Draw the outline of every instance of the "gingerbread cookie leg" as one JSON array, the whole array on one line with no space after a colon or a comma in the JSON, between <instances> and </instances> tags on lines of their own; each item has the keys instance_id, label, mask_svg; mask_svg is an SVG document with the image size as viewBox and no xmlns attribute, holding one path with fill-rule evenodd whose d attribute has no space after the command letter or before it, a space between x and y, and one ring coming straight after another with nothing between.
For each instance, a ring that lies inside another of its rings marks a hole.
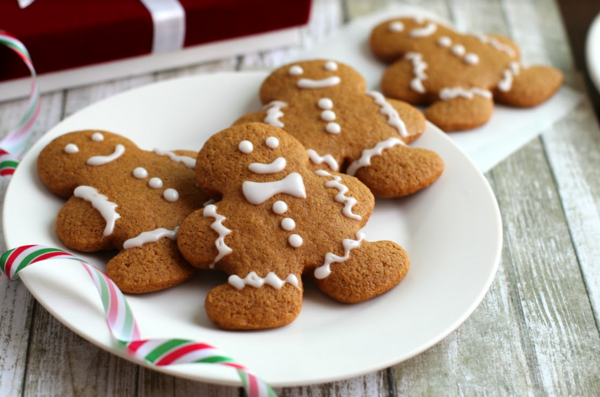
<instances>
[{"instance_id":1,"label":"gingerbread cookie leg","mask_svg":"<svg viewBox=\"0 0 600 397\"><path fill-rule=\"evenodd\" d=\"M544 66L533 66L526 68L521 67L518 63L514 62L503 72L503 78L498 84L494 93L495 99L499 102L514 106L525 107L530 107L538 105L551 97L560 87L563 81L563 76L561 72L556 69Z\"/></svg>"},{"instance_id":2,"label":"gingerbread cookie leg","mask_svg":"<svg viewBox=\"0 0 600 397\"><path fill-rule=\"evenodd\" d=\"M175 286L191 278L196 270L189 265L178 251L176 242L167 237L152 243L148 243L144 245L152 245L152 254L148 256L148 250L137 247L132 247L124 250L107 263L107 274L124 293L141 293L157 291Z\"/></svg>"},{"instance_id":3,"label":"gingerbread cookie leg","mask_svg":"<svg viewBox=\"0 0 600 397\"><path fill-rule=\"evenodd\" d=\"M298 316L301 310L303 289L300 274L291 274L280 277L274 273L260 275L252 272L242 278L238 276L230 276L229 283L217 287L210 291L205 302L206 314L219 328L248 330L274 328L289 324Z\"/></svg>"},{"instance_id":4,"label":"gingerbread cookie leg","mask_svg":"<svg viewBox=\"0 0 600 397\"><path fill-rule=\"evenodd\" d=\"M375 147L364 150L360 158L352 162L346 170L347 174L355 176L370 188L373 194L380 197L402 197L416 192L425 188L437 180L443 171L445 165L437 153L424 149L407 147L399 138L391 138L378 143Z\"/></svg>"},{"instance_id":5,"label":"gingerbread cookie leg","mask_svg":"<svg viewBox=\"0 0 600 397\"><path fill-rule=\"evenodd\" d=\"M111 232L114 225L111 221L107 222L100 212L94 208L90 202L78 197L72 196L61 209L57 217L56 225L56 229L59 239L69 248L84 252L93 252L109 248L110 246L109 237L105 236L105 232Z\"/></svg>"},{"instance_id":6,"label":"gingerbread cookie leg","mask_svg":"<svg viewBox=\"0 0 600 397\"><path fill-rule=\"evenodd\" d=\"M408 272L410 265L410 261L406 252L398 245L390 241L368 242L363 242L359 248L352 249L352 240L345 240L344 246L347 259L328 264L328 257L326 256L325 263L314 272L314 278L317 285L324 293L341 302L348 303L359 303L377 296L389 290L400 282ZM329 261L333 258L328 253Z\"/></svg>"},{"instance_id":7,"label":"gingerbread cookie leg","mask_svg":"<svg viewBox=\"0 0 600 397\"><path fill-rule=\"evenodd\" d=\"M493 112L494 105L491 92L477 88L465 89L458 87L453 88L443 89L440 93L441 100L435 102L425 110L425 115L428 120L446 132L470 129L477 127L486 123L490 118Z\"/></svg>"}]
</instances>

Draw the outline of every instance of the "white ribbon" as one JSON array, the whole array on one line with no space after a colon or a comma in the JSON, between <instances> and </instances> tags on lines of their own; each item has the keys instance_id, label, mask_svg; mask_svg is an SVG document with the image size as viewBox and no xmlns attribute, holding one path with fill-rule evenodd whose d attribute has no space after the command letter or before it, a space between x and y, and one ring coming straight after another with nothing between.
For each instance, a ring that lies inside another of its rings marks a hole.
<instances>
[{"instance_id":1,"label":"white ribbon","mask_svg":"<svg viewBox=\"0 0 600 397\"><path fill-rule=\"evenodd\" d=\"M178 0L140 0L150 13L153 21L153 39L152 52L156 53L172 51L182 49L184 44L186 27L185 20L185 10ZM36 0L17 0L21 9L26 8Z\"/></svg>"}]
</instances>

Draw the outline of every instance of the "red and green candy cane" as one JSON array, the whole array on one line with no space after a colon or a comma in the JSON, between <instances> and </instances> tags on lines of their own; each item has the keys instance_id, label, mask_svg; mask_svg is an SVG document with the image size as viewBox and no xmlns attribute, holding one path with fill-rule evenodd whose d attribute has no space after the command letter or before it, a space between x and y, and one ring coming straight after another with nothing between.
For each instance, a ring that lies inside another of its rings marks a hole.
<instances>
[{"instance_id":1,"label":"red and green candy cane","mask_svg":"<svg viewBox=\"0 0 600 397\"><path fill-rule=\"evenodd\" d=\"M113 336L126 351L132 356L156 366L162 366L189 363L201 363L225 366L236 370L249 397L277 397L273 389L244 366L235 362L232 358L209 344L180 339L155 339L149 340L141 339L139 329L132 311L123 294L115 284L102 271L69 253L56 248L37 245L27 245L9 250L0 256L0 270L12 281L16 280L20 271L28 266L40 262L55 259L68 259L80 264L86 271L93 281L100 296L106 317L108 326Z\"/></svg>"},{"instance_id":2,"label":"red and green candy cane","mask_svg":"<svg viewBox=\"0 0 600 397\"><path fill-rule=\"evenodd\" d=\"M23 154L27 147L32 135L32 127L39 114L40 108L39 89L36 77L36 72L30 57L29 53L23 43L7 32L0 30L0 43L6 46L15 52L23 61L29 69L32 78L29 98L26 112L22 117L17 127L4 138L0 142L0 176L12 176L18 163L17 158Z\"/></svg>"}]
</instances>

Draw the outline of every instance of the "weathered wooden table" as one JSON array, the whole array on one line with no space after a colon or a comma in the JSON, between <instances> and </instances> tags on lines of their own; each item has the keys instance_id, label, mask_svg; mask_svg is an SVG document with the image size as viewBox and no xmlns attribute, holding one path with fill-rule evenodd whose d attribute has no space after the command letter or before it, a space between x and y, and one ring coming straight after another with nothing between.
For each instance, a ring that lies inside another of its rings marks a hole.
<instances>
[{"instance_id":1,"label":"weathered wooden table","mask_svg":"<svg viewBox=\"0 0 600 397\"><path fill-rule=\"evenodd\" d=\"M587 98L572 113L486 174L499 202L504 224L504 246L502 260L495 281L481 305L462 326L437 345L417 357L387 369L360 377L328 384L278 390L283 395L306 396L349 395L600 395L600 167L600 128ZM242 392L237 388L216 386L178 379L140 367L97 348L74 334L57 321L33 299L22 283L10 283L2 276L0 283L0 396L34 395L77 396L238 396ZM520 44L525 62L550 64L564 71L567 84L583 91L582 79L575 67L557 5L552 0L424 0L406 2L420 5L453 21L459 28L507 35ZM180 69L140 76L47 94L42 97L41 114L35 126L36 137L40 136L61 120L88 105L120 92L157 81L187 75L223 71L271 68L285 62L288 51L282 49L265 53L245 55ZM318 40L351 19L387 5L388 1L315 0L312 23L305 31L306 40ZM25 105L25 100L0 104L0 135L4 135L17 124ZM8 181L0 180L0 197L4 196Z\"/></svg>"}]
</instances>

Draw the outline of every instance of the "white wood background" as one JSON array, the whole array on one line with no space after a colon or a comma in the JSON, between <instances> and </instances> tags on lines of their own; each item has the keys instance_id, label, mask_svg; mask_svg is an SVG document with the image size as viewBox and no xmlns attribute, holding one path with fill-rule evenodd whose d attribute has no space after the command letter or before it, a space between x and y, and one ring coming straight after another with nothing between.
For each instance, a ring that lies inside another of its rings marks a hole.
<instances>
[{"instance_id":1,"label":"white wood background","mask_svg":"<svg viewBox=\"0 0 600 397\"><path fill-rule=\"evenodd\" d=\"M499 202L504 224L504 247L501 265L491 289L475 313L458 329L437 345L417 357L387 369L360 377L327 384L277 390L284 396L395 396L399 395L572 396L600 396L600 343L598 322L600 310L600 131L590 103L587 99L569 115L486 174ZM24 286L0 277L0 396L203 396L230 397L244 394L239 388L216 386L174 378L137 366L101 350L72 333L34 301ZM567 84L583 91L582 78L575 68L557 3L551 0L408 0L448 18L461 29L505 34L520 44L525 62L553 65L564 72ZM294 49L278 49L268 52L244 55L203 64L47 94L42 99L40 116L34 127L37 138L62 119L95 102L120 92L157 81L186 75L235 70L270 69L287 61ZM349 20L387 5L390 1L314 0L311 24L303 31L306 43L322 39ZM0 137L17 125L26 104L22 101L0 103ZM0 179L0 201L8 183Z\"/></svg>"}]
</instances>

